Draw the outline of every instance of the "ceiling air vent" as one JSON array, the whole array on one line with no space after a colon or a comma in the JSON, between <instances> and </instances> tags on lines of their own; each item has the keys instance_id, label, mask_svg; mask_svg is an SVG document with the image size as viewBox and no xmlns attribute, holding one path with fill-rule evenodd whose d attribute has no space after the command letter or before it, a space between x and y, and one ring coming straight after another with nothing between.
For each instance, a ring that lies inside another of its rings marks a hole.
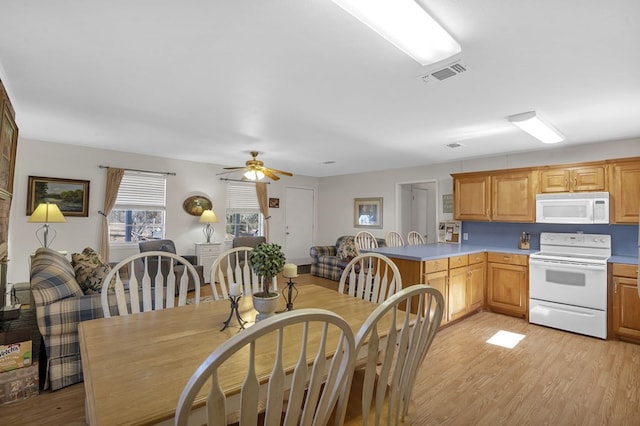
<instances>
[{"instance_id":1,"label":"ceiling air vent","mask_svg":"<svg viewBox=\"0 0 640 426\"><path fill-rule=\"evenodd\" d=\"M419 76L425 84L433 84L455 76L467 71L467 66L460 61L462 60L457 60L443 67L439 67L439 68L426 74Z\"/></svg>"}]
</instances>

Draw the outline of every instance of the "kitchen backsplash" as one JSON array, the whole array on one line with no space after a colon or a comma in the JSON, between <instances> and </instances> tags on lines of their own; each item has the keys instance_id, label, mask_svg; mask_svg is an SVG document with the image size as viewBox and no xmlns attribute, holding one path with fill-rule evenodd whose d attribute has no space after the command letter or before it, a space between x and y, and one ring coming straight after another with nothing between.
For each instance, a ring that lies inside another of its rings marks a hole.
<instances>
[{"instance_id":1,"label":"kitchen backsplash","mask_svg":"<svg viewBox=\"0 0 640 426\"><path fill-rule=\"evenodd\" d=\"M540 232L581 232L591 234L608 234L612 236L612 255L627 256L636 256L638 252L638 225L574 225L552 224L488 222L475 222L465 221L462 225L463 243L493 246L500 246L517 248L519 239L523 231L531 234L530 245L530 250L540 250ZM464 234L468 234L468 239L464 240Z\"/></svg>"}]
</instances>

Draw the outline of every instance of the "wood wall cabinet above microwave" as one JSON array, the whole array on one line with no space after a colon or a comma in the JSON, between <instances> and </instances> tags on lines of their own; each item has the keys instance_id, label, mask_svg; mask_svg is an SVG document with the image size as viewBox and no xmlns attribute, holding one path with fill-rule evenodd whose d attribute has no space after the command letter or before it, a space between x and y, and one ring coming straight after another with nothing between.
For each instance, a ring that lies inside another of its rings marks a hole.
<instances>
[{"instance_id":1,"label":"wood wall cabinet above microwave","mask_svg":"<svg viewBox=\"0 0 640 426\"><path fill-rule=\"evenodd\" d=\"M622 224L638 224L639 220L640 200L640 157L621 160L614 160L609 164L610 180L610 187L611 223Z\"/></svg>"},{"instance_id":2,"label":"wood wall cabinet above microwave","mask_svg":"<svg viewBox=\"0 0 640 426\"><path fill-rule=\"evenodd\" d=\"M540 169L540 193L546 193L569 192L603 191L607 191L607 181L606 164L587 164L580 166L545 167Z\"/></svg>"},{"instance_id":3,"label":"wood wall cabinet above microwave","mask_svg":"<svg viewBox=\"0 0 640 426\"><path fill-rule=\"evenodd\" d=\"M474 173L456 174L452 175L454 182L454 219L461 220L516 222L535 222L535 195L537 191L537 171L528 169L515 169L505 171Z\"/></svg>"}]
</instances>

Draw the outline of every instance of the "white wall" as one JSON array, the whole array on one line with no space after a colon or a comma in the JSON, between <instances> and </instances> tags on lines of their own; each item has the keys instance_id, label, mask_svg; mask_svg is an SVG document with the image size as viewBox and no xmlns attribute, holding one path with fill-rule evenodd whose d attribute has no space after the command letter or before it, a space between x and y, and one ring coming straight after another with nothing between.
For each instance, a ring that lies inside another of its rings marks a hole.
<instances>
[{"instance_id":1,"label":"white wall","mask_svg":"<svg viewBox=\"0 0 640 426\"><path fill-rule=\"evenodd\" d=\"M99 165L177 173L167 178L166 237L174 240L179 254L195 254L194 243L204 241L203 226L198 223L198 218L187 214L182 208L183 201L190 195L205 195L211 200L220 222L213 225L215 230L213 240L220 241L224 238L224 212L226 208L226 183L215 174L221 172L223 166L148 156L62 144L49 143L20 138L18 142L14 183L14 196L12 202L9 229L9 251L8 282L20 282L29 280L29 257L40 245L35 236L35 230L42 225L28 223L26 212L28 176L36 176L90 180L89 217L68 217L66 223L52 224L51 227L57 231L57 236L51 245L53 249L66 250L69 254L82 251L87 245L99 249L101 216L97 212L103 208L106 173ZM268 184L268 196L281 199L281 206L287 201L283 199L285 184L318 190L318 178L293 176ZM270 233L272 242L284 244L284 208L271 209ZM111 252L110 261L117 261L138 250L134 245L130 250Z\"/></svg>"},{"instance_id":2,"label":"white wall","mask_svg":"<svg viewBox=\"0 0 640 426\"><path fill-rule=\"evenodd\" d=\"M396 193L396 184L434 180L438 182L438 220L452 219L452 214L443 215L440 204L442 194L452 194L452 179L450 174L455 173L558 164L593 161L616 158L640 156L640 138L626 140L595 143L571 147L571 146L517 154L513 154L410 168L321 178L318 200L318 208L317 245L332 245L340 235L352 235L362 229L353 227L353 199L364 197L383 197L383 229L369 230L377 237L383 238L387 231L396 230L399 226L397 216L396 199L401 200L401 195Z\"/></svg>"}]
</instances>

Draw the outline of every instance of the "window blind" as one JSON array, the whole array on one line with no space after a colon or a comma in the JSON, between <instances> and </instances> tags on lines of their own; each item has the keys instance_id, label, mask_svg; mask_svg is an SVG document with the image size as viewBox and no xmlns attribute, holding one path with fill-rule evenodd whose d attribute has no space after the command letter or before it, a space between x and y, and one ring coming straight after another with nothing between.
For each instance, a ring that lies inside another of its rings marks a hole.
<instances>
[{"instance_id":1,"label":"window blind","mask_svg":"<svg viewBox=\"0 0 640 426\"><path fill-rule=\"evenodd\" d=\"M125 171L119 189L114 209L134 210L147 209L151 208L154 210L164 210L166 205L166 176L139 172Z\"/></svg>"},{"instance_id":2,"label":"window blind","mask_svg":"<svg viewBox=\"0 0 640 426\"><path fill-rule=\"evenodd\" d=\"M255 184L246 184L239 182L227 182L227 213L246 212L260 212L258 201L255 188Z\"/></svg>"}]
</instances>

